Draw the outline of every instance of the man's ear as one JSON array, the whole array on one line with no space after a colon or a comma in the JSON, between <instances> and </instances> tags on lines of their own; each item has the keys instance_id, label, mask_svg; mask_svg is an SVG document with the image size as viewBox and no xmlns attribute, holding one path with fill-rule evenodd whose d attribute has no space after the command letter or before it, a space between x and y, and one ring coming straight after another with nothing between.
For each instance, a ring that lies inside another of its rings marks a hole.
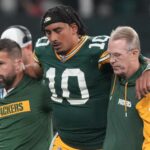
<instances>
[{"instance_id":1,"label":"man's ear","mask_svg":"<svg viewBox=\"0 0 150 150\"><path fill-rule=\"evenodd\" d=\"M132 52L133 57L138 58L140 54L140 51L137 49L133 49Z\"/></svg>"},{"instance_id":2,"label":"man's ear","mask_svg":"<svg viewBox=\"0 0 150 150\"><path fill-rule=\"evenodd\" d=\"M15 63L14 61L15 65L16 73L18 73L24 70L24 65L22 59L15 59Z\"/></svg>"}]
</instances>

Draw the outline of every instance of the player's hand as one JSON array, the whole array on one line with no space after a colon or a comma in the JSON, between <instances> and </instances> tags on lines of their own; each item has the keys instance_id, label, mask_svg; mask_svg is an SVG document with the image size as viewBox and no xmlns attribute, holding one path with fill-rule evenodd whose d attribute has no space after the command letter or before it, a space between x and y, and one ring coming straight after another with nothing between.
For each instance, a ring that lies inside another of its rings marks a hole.
<instances>
[{"instance_id":1,"label":"player's hand","mask_svg":"<svg viewBox=\"0 0 150 150\"><path fill-rule=\"evenodd\" d=\"M139 100L140 99L148 93L150 92L150 70L146 70L148 71L143 72L141 76L136 80L136 96Z\"/></svg>"}]
</instances>

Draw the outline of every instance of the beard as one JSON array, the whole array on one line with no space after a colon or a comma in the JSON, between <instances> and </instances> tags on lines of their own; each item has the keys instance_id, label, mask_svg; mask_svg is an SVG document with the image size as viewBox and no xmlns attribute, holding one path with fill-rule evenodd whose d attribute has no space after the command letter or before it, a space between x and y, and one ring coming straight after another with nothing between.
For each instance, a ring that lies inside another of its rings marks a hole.
<instances>
[{"instance_id":1,"label":"beard","mask_svg":"<svg viewBox=\"0 0 150 150\"><path fill-rule=\"evenodd\" d=\"M16 75L13 75L5 77L2 75L0 75L0 86L1 88L10 89L12 86L16 78Z\"/></svg>"}]
</instances>

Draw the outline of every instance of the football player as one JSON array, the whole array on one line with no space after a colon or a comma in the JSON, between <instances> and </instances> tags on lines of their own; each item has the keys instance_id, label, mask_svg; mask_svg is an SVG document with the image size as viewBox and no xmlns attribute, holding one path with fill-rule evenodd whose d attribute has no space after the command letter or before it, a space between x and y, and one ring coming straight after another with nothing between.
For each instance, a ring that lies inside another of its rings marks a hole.
<instances>
[{"instance_id":1,"label":"football player","mask_svg":"<svg viewBox=\"0 0 150 150\"><path fill-rule=\"evenodd\" d=\"M105 137L107 109L108 104L112 71L110 65L108 64L109 60L109 55L107 52L107 43L110 36L104 35L92 37L87 36L84 25L79 16L70 6L58 6L48 10L42 18L42 30L46 36L41 38L36 42L35 51L35 58L37 63L35 63L32 69L38 72L38 69L43 68L44 76L49 79L49 86L51 94L51 99L53 103L53 120L57 131L58 131L51 145L50 149L74 150L78 149L85 150L95 150L102 149L103 142ZM106 64L103 68L102 64ZM30 72L28 72L31 76Z\"/></svg>"}]
</instances>

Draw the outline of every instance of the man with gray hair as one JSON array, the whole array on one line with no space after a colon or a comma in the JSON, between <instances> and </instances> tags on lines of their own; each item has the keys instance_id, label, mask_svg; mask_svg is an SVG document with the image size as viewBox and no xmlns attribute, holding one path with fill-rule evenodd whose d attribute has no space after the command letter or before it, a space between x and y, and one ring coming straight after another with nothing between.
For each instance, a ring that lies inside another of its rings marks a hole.
<instances>
[{"instance_id":1,"label":"man with gray hair","mask_svg":"<svg viewBox=\"0 0 150 150\"><path fill-rule=\"evenodd\" d=\"M113 69L115 75L113 80L112 87L109 104L107 117L107 125L106 136L104 144L104 150L148 150L150 147L149 139L150 135L150 113L149 109L150 103L150 92L144 97L140 99L136 99L135 87L136 79L142 74L146 67L146 64L139 61L139 58L141 50L140 45L140 41L138 35L134 29L130 27L126 26L121 27L117 27L111 34L108 45L108 51L110 55L110 63Z\"/></svg>"}]
</instances>

